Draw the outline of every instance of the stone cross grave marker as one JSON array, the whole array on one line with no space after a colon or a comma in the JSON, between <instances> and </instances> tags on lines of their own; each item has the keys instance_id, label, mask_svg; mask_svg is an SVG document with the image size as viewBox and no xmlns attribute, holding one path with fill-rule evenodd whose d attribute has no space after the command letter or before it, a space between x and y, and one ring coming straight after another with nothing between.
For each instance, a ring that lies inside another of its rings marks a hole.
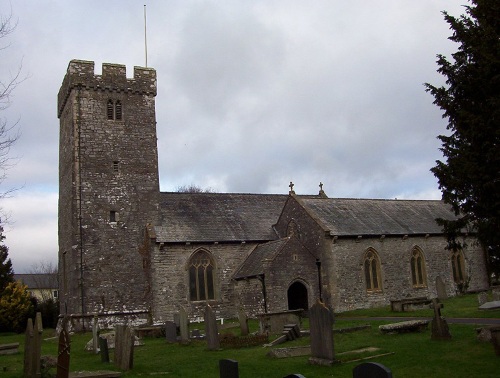
<instances>
[{"instance_id":1,"label":"stone cross grave marker","mask_svg":"<svg viewBox=\"0 0 500 378\"><path fill-rule=\"evenodd\" d=\"M180 305L179 318L180 338L182 343L184 344L189 342L189 331L188 329L189 325L189 321L187 313L184 307Z\"/></svg>"},{"instance_id":2,"label":"stone cross grave marker","mask_svg":"<svg viewBox=\"0 0 500 378\"><path fill-rule=\"evenodd\" d=\"M449 328L447 323L445 319L441 315L441 308L443 308L443 304L439 303L438 299L433 299L431 306L434 311L434 316L431 327L432 329L431 339L440 340L451 339L451 335L449 332Z\"/></svg>"},{"instance_id":3,"label":"stone cross grave marker","mask_svg":"<svg viewBox=\"0 0 500 378\"><path fill-rule=\"evenodd\" d=\"M57 363L57 369L56 378L69 378L70 353L70 337L68 332L66 328L67 322L63 320L63 326L61 331L59 335L58 352Z\"/></svg>"},{"instance_id":4,"label":"stone cross grave marker","mask_svg":"<svg viewBox=\"0 0 500 378\"><path fill-rule=\"evenodd\" d=\"M27 321L27 325L25 333L25 337L24 360L24 377L31 377L33 373L33 361L32 357L33 351L33 339L34 337L33 322L30 317Z\"/></svg>"},{"instance_id":5,"label":"stone cross grave marker","mask_svg":"<svg viewBox=\"0 0 500 378\"><path fill-rule=\"evenodd\" d=\"M165 324L165 329L166 341L170 343L174 343L177 342L177 328L176 324L172 321L166 321Z\"/></svg>"},{"instance_id":6,"label":"stone cross grave marker","mask_svg":"<svg viewBox=\"0 0 500 378\"><path fill-rule=\"evenodd\" d=\"M239 321L241 336L246 336L249 334L248 319L246 314L244 310L242 309L240 309L238 313L238 317Z\"/></svg>"},{"instance_id":7,"label":"stone cross grave marker","mask_svg":"<svg viewBox=\"0 0 500 378\"><path fill-rule=\"evenodd\" d=\"M327 307L319 301L311 307L309 311L311 352L311 357L308 361L312 364L323 365L332 365L334 362L334 352L333 329L333 315Z\"/></svg>"},{"instance_id":8,"label":"stone cross grave marker","mask_svg":"<svg viewBox=\"0 0 500 378\"><path fill-rule=\"evenodd\" d=\"M92 338L93 344L92 342L94 354L98 354L99 352L99 332L98 317L96 314L93 319L92 330Z\"/></svg>"},{"instance_id":9,"label":"stone cross grave marker","mask_svg":"<svg viewBox=\"0 0 500 378\"><path fill-rule=\"evenodd\" d=\"M440 276L437 276L436 279L436 291L438 299L443 300L448 298L446 287L445 283L444 282Z\"/></svg>"},{"instance_id":10,"label":"stone cross grave marker","mask_svg":"<svg viewBox=\"0 0 500 378\"><path fill-rule=\"evenodd\" d=\"M134 339L135 339L133 330L131 328L124 325L116 325L115 328L115 365L122 370L129 370L133 368Z\"/></svg>"},{"instance_id":11,"label":"stone cross grave marker","mask_svg":"<svg viewBox=\"0 0 500 378\"><path fill-rule=\"evenodd\" d=\"M205 309L204 317L205 329L207 344L209 350L216 350L220 349L220 342L218 332L217 321L215 315L211 306L207 305Z\"/></svg>"},{"instance_id":12,"label":"stone cross grave marker","mask_svg":"<svg viewBox=\"0 0 500 378\"><path fill-rule=\"evenodd\" d=\"M223 360L219 360L219 368L220 378L239 378L238 362L234 360L228 359L221 359Z\"/></svg>"},{"instance_id":13,"label":"stone cross grave marker","mask_svg":"<svg viewBox=\"0 0 500 378\"><path fill-rule=\"evenodd\" d=\"M373 362L367 362L361 364L357 366L353 369L353 378L392 378L392 373L390 369L381 364Z\"/></svg>"}]
</instances>

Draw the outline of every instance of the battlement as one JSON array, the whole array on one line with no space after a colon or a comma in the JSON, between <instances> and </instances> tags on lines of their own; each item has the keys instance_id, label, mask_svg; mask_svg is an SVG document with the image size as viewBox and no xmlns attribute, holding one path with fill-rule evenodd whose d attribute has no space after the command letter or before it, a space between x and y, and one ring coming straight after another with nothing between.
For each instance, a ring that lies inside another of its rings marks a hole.
<instances>
[{"instance_id":1,"label":"battlement","mask_svg":"<svg viewBox=\"0 0 500 378\"><path fill-rule=\"evenodd\" d=\"M157 92L156 69L135 66L133 78L126 78L126 65L117 64L103 63L102 68L102 75L96 75L94 69L94 61L71 60L68 66L66 74L58 94L58 117L60 117L70 93L75 88L89 89L106 91L127 92L156 96Z\"/></svg>"}]
</instances>

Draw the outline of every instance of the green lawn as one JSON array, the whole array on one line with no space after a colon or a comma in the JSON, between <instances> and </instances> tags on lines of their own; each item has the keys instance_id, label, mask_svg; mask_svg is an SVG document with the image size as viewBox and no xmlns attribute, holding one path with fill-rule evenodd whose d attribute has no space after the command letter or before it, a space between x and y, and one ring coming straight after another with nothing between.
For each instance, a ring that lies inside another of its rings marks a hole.
<instances>
[{"instance_id":1,"label":"green lawn","mask_svg":"<svg viewBox=\"0 0 500 378\"><path fill-rule=\"evenodd\" d=\"M188 345L167 344L163 338L147 338L143 340L145 345L134 349L134 370L123 373L124 377L164 376L169 377L219 377L218 368L218 360L225 358L237 360L239 364L240 377L283 377L292 373L300 373L307 378L316 377L352 377L352 369L361 362L350 360L381 354L392 353L372 360L384 364L392 370L393 376L398 378L425 377L495 377L499 376L500 357L495 356L492 344L480 342L476 339L475 325L462 325L450 324L451 341L430 341L430 330L423 333L398 335L382 335L378 330L378 326L390 322L365 319L358 320L353 317L396 315L385 309L372 309L341 314L336 317L335 329L370 323L371 328L351 333L335 334L334 338L335 352L341 362L331 367L312 366L308 364L306 356L284 359L272 359L266 356L269 348L257 347L216 351L208 351L204 341L195 341ZM71 342L71 371L113 369L113 364L104 364L100 362L100 356L84 351L84 346L91 338L91 333L72 335ZM477 300L475 295L446 300L442 312L445 317L500 317L500 310L485 313L477 311ZM21 342L21 351L18 355L0 356L0 378L22 377L22 370L24 335L1 334L0 343ZM52 330L45 330L41 354L57 356L57 341ZM305 337L276 347L285 347L309 344L309 337ZM379 350L360 354L343 353L367 347L375 347ZM423 310L409 315L432 316L431 310ZM252 331L257 329L257 321L251 321ZM306 328L309 322L305 321L301 327Z\"/></svg>"}]
</instances>

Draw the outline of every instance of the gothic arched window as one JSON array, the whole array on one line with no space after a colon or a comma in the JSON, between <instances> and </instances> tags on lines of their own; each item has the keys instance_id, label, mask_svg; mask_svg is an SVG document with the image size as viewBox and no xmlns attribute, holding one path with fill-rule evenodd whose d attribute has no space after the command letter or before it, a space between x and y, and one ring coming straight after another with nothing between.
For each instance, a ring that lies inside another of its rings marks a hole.
<instances>
[{"instance_id":1,"label":"gothic arched window","mask_svg":"<svg viewBox=\"0 0 500 378\"><path fill-rule=\"evenodd\" d=\"M377 254L375 250L369 249L366 253L364 259L364 268L366 287L367 292L377 292L382 291L381 282L381 277L380 262Z\"/></svg>"},{"instance_id":2,"label":"gothic arched window","mask_svg":"<svg viewBox=\"0 0 500 378\"><path fill-rule=\"evenodd\" d=\"M214 280L214 265L210 254L204 250L200 250L193 255L190 260L188 265L189 275L189 280L190 300L194 301L211 300L215 299Z\"/></svg>"},{"instance_id":3,"label":"gothic arched window","mask_svg":"<svg viewBox=\"0 0 500 378\"><path fill-rule=\"evenodd\" d=\"M465 262L463 254L461 251L454 251L452 254L451 258L453 277L455 283L462 283L466 280L465 267Z\"/></svg>"},{"instance_id":4,"label":"gothic arched window","mask_svg":"<svg viewBox=\"0 0 500 378\"><path fill-rule=\"evenodd\" d=\"M413 287L427 287L427 280L426 273L424 256L420 248L416 247L412 249L411 262L411 271L412 281Z\"/></svg>"}]
</instances>

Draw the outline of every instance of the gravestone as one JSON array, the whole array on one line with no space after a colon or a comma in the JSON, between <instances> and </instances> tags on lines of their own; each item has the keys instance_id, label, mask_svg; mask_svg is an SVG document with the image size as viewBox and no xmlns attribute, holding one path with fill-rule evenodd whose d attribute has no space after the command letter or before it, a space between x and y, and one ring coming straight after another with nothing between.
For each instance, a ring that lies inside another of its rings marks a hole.
<instances>
[{"instance_id":1,"label":"gravestone","mask_svg":"<svg viewBox=\"0 0 500 378\"><path fill-rule=\"evenodd\" d=\"M353 378L392 378L392 373L390 369L381 364L373 362L367 362L361 364L357 366L353 369Z\"/></svg>"},{"instance_id":2,"label":"gravestone","mask_svg":"<svg viewBox=\"0 0 500 378\"><path fill-rule=\"evenodd\" d=\"M68 332L66 328L68 322L63 320L63 326L61 331L59 335L58 352L57 363L57 367L56 378L69 378L70 350L70 337Z\"/></svg>"},{"instance_id":3,"label":"gravestone","mask_svg":"<svg viewBox=\"0 0 500 378\"><path fill-rule=\"evenodd\" d=\"M107 338L103 337L99 337L99 346L101 357L101 362L105 363L109 363L110 362L109 355L109 351L108 342Z\"/></svg>"},{"instance_id":4,"label":"gravestone","mask_svg":"<svg viewBox=\"0 0 500 378\"><path fill-rule=\"evenodd\" d=\"M189 332L188 328L189 324L188 316L186 310L181 305L179 313L179 321L180 335L181 343L186 344L184 343L189 343Z\"/></svg>"},{"instance_id":5,"label":"gravestone","mask_svg":"<svg viewBox=\"0 0 500 378\"><path fill-rule=\"evenodd\" d=\"M220 378L239 378L238 363L237 361L229 359L221 359L223 360L219 360L219 368Z\"/></svg>"},{"instance_id":6,"label":"gravestone","mask_svg":"<svg viewBox=\"0 0 500 378\"><path fill-rule=\"evenodd\" d=\"M177 327L175 323L171 321L166 321L165 326L166 341L170 343L173 343L177 342Z\"/></svg>"},{"instance_id":7,"label":"gravestone","mask_svg":"<svg viewBox=\"0 0 500 378\"><path fill-rule=\"evenodd\" d=\"M31 317L27 321L27 325L25 333L24 361L24 377L28 378L33 375L33 361L32 357L33 353L33 340L34 336L33 323Z\"/></svg>"},{"instance_id":8,"label":"gravestone","mask_svg":"<svg viewBox=\"0 0 500 378\"><path fill-rule=\"evenodd\" d=\"M492 290L492 301L500 301L500 291L499 289L496 289Z\"/></svg>"},{"instance_id":9,"label":"gravestone","mask_svg":"<svg viewBox=\"0 0 500 378\"><path fill-rule=\"evenodd\" d=\"M32 361L32 372L33 376L37 376L37 377L41 376L41 348L43 328L41 314L41 312L37 312L36 315L33 333L33 338Z\"/></svg>"},{"instance_id":10,"label":"gravestone","mask_svg":"<svg viewBox=\"0 0 500 378\"><path fill-rule=\"evenodd\" d=\"M211 350L216 350L220 349L220 342L218 332L217 321L215 315L211 306L207 305L205 309L204 315L205 331L208 349Z\"/></svg>"},{"instance_id":11,"label":"gravestone","mask_svg":"<svg viewBox=\"0 0 500 378\"><path fill-rule=\"evenodd\" d=\"M480 306L488 302L487 294L486 292L482 292L478 294L478 305Z\"/></svg>"},{"instance_id":12,"label":"gravestone","mask_svg":"<svg viewBox=\"0 0 500 378\"><path fill-rule=\"evenodd\" d=\"M334 361L333 318L333 314L331 312L323 303L319 301L311 307L309 311L310 332L311 352L311 356L309 360L310 364L325 365L332 365Z\"/></svg>"},{"instance_id":13,"label":"gravestone","mask_svg":"<svg viewBox=\"0 0 500 378\"><path fill-rule=\"evenodd\" d=\"M116 325L115 328L115 365L122 370L129 370L133 368L134 335L134 333L131 328L124 325Z\"/></svg>"},{"instance_id":14,"label":"gravestone","mask_svg":"<svg viewBox=\"0 0 500 378\"><path fill-rule=\"evenodd\" d=\"M285 377L283 378L306 378L301 374L292 374L288 375Z\"/></svg>"},{"instance_id":15,"label":"gravestone","mask_svg":"<svg viewBox=\"0 0 500 378\"><path fill-rule=\"evenodd\" d=\"M246 336L249 334L248 319L246 314L244 310L242 309L240 309L238 313L238 317L239 321L241 336Z\"/></svg>"},{"instance_id":16,"label":"gravestone","mask_svg":"<svg viewBox=\"0 0 500 378\"><path fill-rule=\"evenodd\" d=\"M433 299L431 307L434 311L434 317L431 324L431 339L436 340L446 340L451 339L451 334L450 334L448 325L445 319L441 315L440 311L443 306L437 299Z\"/></svg>"},{"instance_id":17,"label":"gravestone","mask_svg":"<svg viewBox=\"0 0 500 378\"><path fill-rule=\"evenodd\" d=\"M448 298L448 296L445 283L444 282L440 276L437 276L436 279L436 291L438 299L443 300Z\"/></svg>"},{"instance_id":18,"label":"gravestone","mask_svg":"<svg viewBox=\"0 0 500 378\"><path fill-rule=\"evenodd\" d=\"M98 317L96 314L93 319L92 332L93 350L96 355L99 351L99 332Z\"/></svg>"}]
</instances>

